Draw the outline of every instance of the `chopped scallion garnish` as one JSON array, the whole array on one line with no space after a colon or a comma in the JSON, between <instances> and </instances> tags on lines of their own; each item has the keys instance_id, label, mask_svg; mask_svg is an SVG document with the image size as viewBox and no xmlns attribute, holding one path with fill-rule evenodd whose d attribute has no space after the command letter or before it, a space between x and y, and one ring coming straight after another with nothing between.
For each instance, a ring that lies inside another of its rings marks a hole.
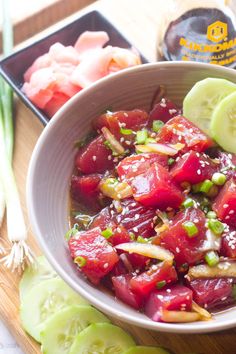
<instances>
[{"instance_id":1,"label":"chopped scallion garnish","mask_svg":"<svg viewBox=\"0 0 236 354\"><path fill-rule=\"evenodd\" d=\"M133 134L133 131L130 129L120 128L120 133L123 135L129 135Z\"/></svg>"},{"instance_id":2,"label":"chopped scallion garnish","mask_svg":"<svg viewBox=\"0 0 236 354\"><path fill-rule=\"evenodd\" d=\"M166 285L166 281L164 280L162 281L160 281L156 283L156 287L157 289L161 289Z\"/></svg>"},{"instance_id":3,"label":"chopped scallion garnish","mask_svg":"<svg viewBox=\"0 0 236 354\"><path fill-rule=\"evenodd\" d=\"M169 158L168 161L168 165L171 166L175 161L175 159L173 158Z\"/></svg>"},{"instance_id":4,"label":"chopped scallion garnish","mask_svg":"<svg viewBox=\"0 0 236 354\"><path fill-rule=\"evenodd\" d=\"M214 219L210 219L207 224L209 229L215 233L217 235L221 235L224 231L224 224L219 221L220 220Z\"/></svg>"},{"instance_id":5,"label":"chopped scallion garnish","mask_svg":"<svg viewBox=\"0 0 236 354\"><path fill-rule=\"evenodd\" d=\"M77 256L74 260L74 264L75 263L81 268L85 266L87 262L85 258L81 256Z\"/></svg>"},{"instance_id":6,"label":"chopped scallion garnish","mask_svg":"<svg viewBox=\"0 0 236 354\"><path fill-rule=\"evenodd\" d=\"M198 228L197 227L194 223L190 221L187 221L183 223L183 226L188 235L189 238L190 236L190 238L195 236L198 232Z\"/></svg>"},{"instance_id":7,"label":"chopped scallion garnish","mask_svg":"<svg viewBox=\"0 0 236 354\"><path fill-rule=\"evenodd\" d=\"M150 144L158 142L153 138L147 138L145 142L145 144Z\"/></svg>"},{"instance_id":8,"label":"chopped scallion garnish","mask_svg":"<svg viewBox=\"0 0 236 354\"><path fill-rule=\"evenodd\" d=\"M104 230L101 232L101 235L107 239L109 239L113 234L113 232L111 228L108 228Z\"/></svg>"},{"instance_id":9,"label":"chopped scallion garnish","mask_svg":"<svg viewBox=\"0 0 236 354\"><path fill-rule=\"evenodd\" d=\"M138 131L137 130L136 139L137 144L145 144L145 142L148 137L148 133L146 129Z\"/></svg>"},{"instance_id":10,"label":"chopped scallion garnish","mask_svg":"<svg viewBox=\"0 0 236 354\"><path fill-rule=\"evenodd\" d=\"M205 216L209 219L216 219L217 218L217 214L213 211L208 211L207 215Z\"/></svg>"},{"instance_id":11,"label":"chopped scallion garnish","mask_svg":"<svg viewBox=\"0 0 236 354\"><path fill-rule=\"evenodd\" d=\"M147 243L148 242L147 239L143 238L142 236L138 236L137 238L137 242L142 243Z\"/></svg>"},{"instance_id":12,"label":"chopped scallion garnish","mask_svg":"<svg viewBox=\"0 0 236 354\"><path fill-rule=\"evenodd\" d=\"M205 260L210 267L213 267L219 263L219 258L218 254L214 251L209 251L205 256Z\"/></svg>"},{"instance_id":13,"label":"chopped scallion garnish","mask_svg":"<svg viewBox=\"0 0 236 354\"><path fill-rule=\"evenodd\" d=\"M68 241L71 237L77 234L79 230L79 226L77 223L75 224L74 225L70 230L69 229L65 235L65 239Z\"/></svg>"},{"instance_id":14,"label":"chopped scallion garnish","mask_svg":"<svg viewBox=\"0 0 236 354\"><path fill-rule=\"evenodd\" d=\"M199 188L199 192L206 193L208 193L213 185L213 182L207 179L208 180L203 181L200 185Z\"/></svg>"},{"instance_id":15,"label":"chopped scallion garnish","mask_svg":"<svg viewBox=\"0 0 236 354\"><path fill-rule=\"evenodd\" d=\"M161 128L164 126L164 122L160 120L154 120L152 125L152 129L154 132L158 132L160 129Z\"/></svg>"},{"instance_id":16,"label":"chopped scallion garnish","mask_svg":"<svg viewBox=\"0 0 236 354\"><path fill-rule=\"evenodd\" d=\"M217 173L214 173L212 177L212 181L215 185L219 185L220 186L225 184L227 178L226 177L223 173L215 172Z\"/></svg>"},{"instance_id":17,"label":"chopped scallion garnish","mask_svg":"<svg viewBox=\"0 0 236 354\"><path fill-rule=\"evenodd\" d=\"M187 198L182 204L182 205L185 209L190 207L194 206L194 202L192 198Z\"/></svg>"}]
</instances>

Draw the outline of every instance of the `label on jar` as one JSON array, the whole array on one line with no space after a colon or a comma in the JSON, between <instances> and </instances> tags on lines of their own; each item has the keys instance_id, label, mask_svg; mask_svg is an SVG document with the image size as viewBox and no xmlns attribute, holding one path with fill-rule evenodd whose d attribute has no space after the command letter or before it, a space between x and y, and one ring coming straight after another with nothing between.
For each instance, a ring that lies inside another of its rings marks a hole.
<instances>
[{"instance_id":1,"label":"label on jar","mask_svg":"<svg viewBox=\"0 0 236 354\"><path fill-rule=\"evenodd\" d=\"M236 66L236 29L231 18L229 17L223 12L217 9L196 8L185 13L175 21L171 22L165 34L163 45L163 54L166 60L197 61L233 67Z\"/></svg>"}]
</instances>

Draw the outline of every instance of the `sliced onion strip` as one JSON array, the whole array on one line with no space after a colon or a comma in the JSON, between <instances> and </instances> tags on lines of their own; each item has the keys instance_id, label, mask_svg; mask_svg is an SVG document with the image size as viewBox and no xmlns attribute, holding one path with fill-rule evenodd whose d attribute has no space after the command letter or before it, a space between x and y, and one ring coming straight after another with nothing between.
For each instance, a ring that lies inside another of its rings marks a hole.
<instances>
[{"instance_id":1,"label":"sliced onion strip","mask_svg":"<svg viewBox=\"0 0 236 354\"><path fill-rule=\"evenodd\" d=\"M131 243L126 243L120 244L116 246L116 249L122 250L131 253L136 253L147 257L156 259L160 260L164 260L168 261L172 263L174 258L174 255L169 251L157 245L149 244L150 243L129 242Z\"/></svg>"},{"instance_id":2,"label":"sliced onion strip","mask_svg":"<svg viewBox=\"0 0 236 354\"><path fill-rule=\"evenodd\" d=\"M201 264L196 266L191 267L188 272L187 277L190 280L201 278L236 278L236 262L223 261L225 262L219 262L216 266L212 267L211 267L205 264Z\"/></svg>"},{"instance_id":3,"label":"sliced onion strip","mask_svg":"<svg viewBox=\"0 0 236 354\"><path fill-rule=\"evenodd\" d=\"M125 149L124 148L115 137L110 131L107 127L103 127L101 130L105 138L110 144L112 148L113 151L119 155L121 155L125 153Z\"/></svg>"},{"instance_id":4,"label":"sliced onion strip","mask_svg":"<svg viewBox=\"0 0 236 354\"><path fill-rule=\"evenodd\" d=\"M202 319L206 320L210 320L212 317L212 315L205 309L201 307L196 303L193 300L192 305L192 310L198 313L202 316Z\"/></svg>"},{"instance_id":5,"label":"sliced onion strip","mask_svg":"<svg viewBox=\"0 0 236 354\"><path fill-rule=\"evenodd\" d=\"M166 144L156 143L148 143L150 144L142 145L136 145L135 147L137 151L145 153L149 153L153 152L154 153L158 153L170 156L173 156L177 154L178 152L178 150L170 145Z\"/></svg>"},{"instance_id":6,"label":"sliced onion strip","mask_svg":"<svg viewBox=\"0 0 236 354\"><path fill-rule=\"evenodd\" d=\"M167 322L180 323L193 322L197 321L202 320L202 318L200 314L196 312L178 311L174 311L162 310L162 315L161 317L162 321Z\"/></svg>"}]
</instances>

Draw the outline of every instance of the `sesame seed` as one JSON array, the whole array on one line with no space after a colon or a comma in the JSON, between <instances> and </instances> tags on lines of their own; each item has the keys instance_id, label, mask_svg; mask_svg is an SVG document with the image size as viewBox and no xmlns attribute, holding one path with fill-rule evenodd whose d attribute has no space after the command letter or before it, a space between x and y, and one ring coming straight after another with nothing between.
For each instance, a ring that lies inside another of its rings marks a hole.
<instances>
[{"instance_id":1,"label":"sesame seed","mask_svg":"<svg viewBox=\"0 0 236 354\"><path fill-rule=\"evenodd\" d=\"M226 295L225 297L223 297L222 296L221 301L225 301L227 299Z\"/></svg>"},{"instance_id":2,"label":"sesame seed","mask_svg":"<svg viewBox=\"0 0 236 354\"><path fill-rule=\"evenodd\" d=\"M124 142L125 138L123 137L121 137L120 140L121 143Z\"/></svg>"},{"instance_id":3,"label":"sesame seed","mask_svg":"<svg viewBox=\"0 0 236 354\"><path fill-rule=\"evenodd\" d=\"M235 213L235 211L234 210L230 210L229 213L231 215Z\"/></svg>"},{"instance_id":4,"label":"sesame seed","mask_svg":"<svg viewBox=\"0 0 236 354\"><path fill-rule=\"evenodd\" d=\"M105 263L103 267L106 269L107 268L109 264L107 263Z\"/></svg>"},{"instance_id":5,"label":"sesame seed","mask_svg":"<svg viewBox=\"0 0 236 354\"><path fill-rule=\"evenodd\" d=\"M133 230L134 232L138 232L138 228L136 227L134 227Z\"/></svg>"},{"instance_id":6,"label":"sesame seed","mask_svg":"<svg viewBox=\"0 0 236 354\"><path fill-rule=\"evenodd\" d=\"M120 233L121 233L121 230L118 226L117 228L117 232Z\"/></svg>"},{"instance_id":7,"label":"sesame seed","mask_svg":"<svg viewBox=\"0 0 236 354\"><path fill-rule=\"evenodd\" d=\"M112 159L112 155L108 155L108 160L110 161Z\"/></svg>"},{"instance_id":8,"label":"sesame seed","mask_svg":"<svg viewBox=\"0 0 236 354\"><path fill-rule=\"evenodd\" d=\"M229 205L228 204L224 204L223 207L225 209L229 207Z\"/></svg>"},{"instance_id":9,"label":"sesame seed","mask_svg":"<svg viewBox=\"0 0 236 354\"><path fill-rule=\"evenodd\" d=\"M176 253L180 253L180 251L179 247L176 247Z\"/></svg>"},{"instance_id":10,"label":"sesame seed","mask_svg":"<svg viewBox=\"0 0 236 354\"><path fill-rule=\"evenodd\" d=\"M140 215L139 214L135 214L134 219L137 220L139 219Z\"/></svg>"},{"instance_id":11,"label":"sesame seed","mask_svg":"<svg viewBox=\"0 0 236 354\"><path fill-rule=\"evenodd\" d=\"M163 295L157 295L157 298L161 300L164 298Z\"/></svg>"},{"instance_id":12,"label":"sesame seed","mask_svg":"<svg viewBox=\"0 0 236 354\"><path fill-rule=\"evenodd\" d=\"M201 170L199 168L197 171L198 176L199 175L201 175Z\"/></svg>"},{"instance_id":13,"label":"sesame seed","mask_svg":"<svg viewBox=\"0 0 236 354\"><path fill-rule=\"evenodd\" d=\"M169 114L171 114L171 115L177 112L177 110L175 109L169 109Z\"/></svg>"},{"instance_id":14,"label":"sesame seed","mask_svg":"<svg viewBox=\"0 0 236 354\"><path fill-rule=\"evenodd\" d=\"M93 161L96 161L97 158L94 154L92 157Z\"/></svg>"},{"instance_id":15,"label":"sesame seed","mask_svg":"<svg viewBox=\"0 0 236 354\"><path fill-rule=\"evenodd\" d=\"M171 289L167 289L167 291L166 289L167 293L171 293Z\"/></svg>"}]
</instances>

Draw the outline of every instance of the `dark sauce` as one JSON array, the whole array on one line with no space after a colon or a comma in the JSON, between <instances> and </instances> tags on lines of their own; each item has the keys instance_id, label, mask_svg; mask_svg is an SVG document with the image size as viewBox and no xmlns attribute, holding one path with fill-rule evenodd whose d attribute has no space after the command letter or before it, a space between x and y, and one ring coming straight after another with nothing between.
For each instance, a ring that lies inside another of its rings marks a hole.
<instances>
[{"instance_id":1,"label":"dark sauce","mask_svg":"<svg viewBox=\"0 0 236 354\"><path fill-rule=\"evenodd\" d=\"M208 63L217 64L230 67L236 67L236 29L232 19L219 9L213 8L198 8L188 11L174 21L169 24L164 37L162 48L164 59L170 61L198 61Z\"/></svg>"}]
</instances>

